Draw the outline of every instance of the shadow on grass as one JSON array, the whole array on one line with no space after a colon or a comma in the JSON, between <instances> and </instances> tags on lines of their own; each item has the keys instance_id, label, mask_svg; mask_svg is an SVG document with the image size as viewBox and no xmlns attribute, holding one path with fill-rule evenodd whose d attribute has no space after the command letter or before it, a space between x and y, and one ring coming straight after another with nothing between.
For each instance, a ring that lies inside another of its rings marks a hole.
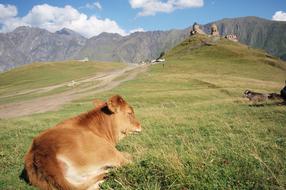
<instances>
[{"instance_id":1,"label":"shadow on grass","mask_svg":"<svg viewBox=\"0 0 286 190\"><path fill-rule=\"evenodd\" d=\"M266 105L262 104L254 104L250 105L247 106L251 107L264 107Z\"/></svg>"},{"instance_id":2,"label":"shadow on grass","mask_svg":"<svg viewBox=\"0 0 286 190\"><path fill-rule=\"evenodd\" d=\"M282 102L273 102L265 104L254 104L248 106L250 107L259 107L270 106L268 107L273 106L286 106L286 101Z\"/></svg>"},{"instance_id":3,"label":"shadow on grass","mask_svg":"<svg viewBox=\"0 0 286 190\"><path fill-rule=\"evenodd\" d=\"M23 169L20 175L19 174L19 179L24 181L28 184L30 184L30 183L27 172L25 168L23 168Z\"/></svg>"}]
</instances>

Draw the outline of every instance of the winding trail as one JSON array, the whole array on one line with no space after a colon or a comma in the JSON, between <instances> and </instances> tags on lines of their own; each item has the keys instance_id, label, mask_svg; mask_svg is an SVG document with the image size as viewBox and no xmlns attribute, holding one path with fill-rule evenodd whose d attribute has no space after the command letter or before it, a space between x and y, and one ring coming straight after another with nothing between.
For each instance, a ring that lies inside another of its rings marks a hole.
<instances>
[{"instance_id":1,"label":"winding trail","mask_svg":"<svg viewBox=\"0 0 286 190\"><path fill-rule=\"evenodd\" d=\"M86 87L72 88L64 92L52 95L36 98L32 100L20 101L21 102L0 105L0 118L4 119L7 118L12 118L16 117L29 115L37 113L43 113L49 111L54 111L59 109L65 104L74 100L98 93L113 89L115 87L126 81L134 79L138 74L143 72L147 70L147 65L132 65L122 69L95 75L77 82L82 83L86 83L95 81L98 83L95 85L90 85ZM64 86L68 83L64 83L60 84L37 89L30 90L29 92L22 92L22 94L29 93L36 93L48 91L60 87Z\"/></svg>"}]
</instances>

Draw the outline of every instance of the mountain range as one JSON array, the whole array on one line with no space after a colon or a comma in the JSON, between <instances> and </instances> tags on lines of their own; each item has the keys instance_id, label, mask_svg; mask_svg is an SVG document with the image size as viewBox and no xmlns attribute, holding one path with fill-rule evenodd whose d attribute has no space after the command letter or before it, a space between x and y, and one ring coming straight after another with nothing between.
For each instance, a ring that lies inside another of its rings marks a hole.
<instances>
[{"instance_id":1,"label":"mountain range","mask_svg":"<svg viewBox=\"0 0 286 190\"><path fill-rule=\"evenodd\" d=\"M214 22L216 24L221 35L232 34L236 34L240 42L255 48L263 49L269 53L273 55L281 58L286 60L286 21L272 21L255 17L241 17L243 18L225 19ZM203 26L205 32L210 32L210 28L211 24L206 24L208 25Z\"/></svg>"},{"instance_id":2,"label":"mountain range","mask_svg":"<svg viewBox=\"0 0 286 190\"><path fill-rule=\"evenodd\" d=\"M122 36L118 34L110 33L103 33L88 39L69 29L65 28L59 31L52 33L44 29L23 26L16 28L13 32L5 33L0 33L0 71L4 71L21 65L34 62L55 61L74 59L82 59L88 57L89 60L106 61L115 61L131 63L135 63L156 58L163 52L167 51L181 42L188 37L191 27L181 30L158 31L138 32L133 33L127 36ZM240 42L255 48L260 48L275 56L286 59L286 22L271 21L255 17L240 17L242 18L225 19L214 22L201 26L206 33L210 33L210 27L212 23L217 25L221 35L232 34L237 35Z\"/></svg>"}]
</instances>

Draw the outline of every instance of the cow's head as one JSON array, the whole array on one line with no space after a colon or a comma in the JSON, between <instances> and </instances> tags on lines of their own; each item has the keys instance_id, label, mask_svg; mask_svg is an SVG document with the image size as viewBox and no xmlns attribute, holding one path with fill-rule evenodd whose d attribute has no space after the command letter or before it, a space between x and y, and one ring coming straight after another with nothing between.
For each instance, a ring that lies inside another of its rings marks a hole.
<instances>
[{"instance_id":1,"label":"cow's head","mask_svg":"<svg viewBox=\"0 0 286 190\"><path fill-rule=\"evenodd\" d=\"M245 90L244 95L243 93L243 97L248 97L252 92L249 90Z\"/></svg>"},{"instance_id":2,"label":"cow's head","mask_svg":"<svg viewBox=\"0 0 286 190\"><path fill-rule=\"evenodd\" d=\"M128 134L136 132L141 132L142 129L140 124L138 120L136 119L135 114L133 109L121 96L117 95L115 95L110 98L107 102L107 106L108 108L111 112L114 118L115 125L117 126L119 134L120 139Z\"/></svg>"}]
</instances>

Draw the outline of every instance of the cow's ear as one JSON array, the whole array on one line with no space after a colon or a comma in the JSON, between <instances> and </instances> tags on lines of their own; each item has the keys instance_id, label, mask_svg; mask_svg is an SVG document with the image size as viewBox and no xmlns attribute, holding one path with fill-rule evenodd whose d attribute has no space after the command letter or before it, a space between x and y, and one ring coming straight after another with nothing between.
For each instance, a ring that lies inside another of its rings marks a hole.
<instances>
[{"instance_id":1,"label":"cow's ear","mask_svg":"<svg viewBox=\"0 0 286 190\"><path fill-rule=\"evenodd\" d=\"M109 110L114 113L117 113L119 110L121 105L124 104L124 101L122 97L118 95L114 95L116 96L112 96L107 102L107 105Z\"/></svg>"}]
</instances>

